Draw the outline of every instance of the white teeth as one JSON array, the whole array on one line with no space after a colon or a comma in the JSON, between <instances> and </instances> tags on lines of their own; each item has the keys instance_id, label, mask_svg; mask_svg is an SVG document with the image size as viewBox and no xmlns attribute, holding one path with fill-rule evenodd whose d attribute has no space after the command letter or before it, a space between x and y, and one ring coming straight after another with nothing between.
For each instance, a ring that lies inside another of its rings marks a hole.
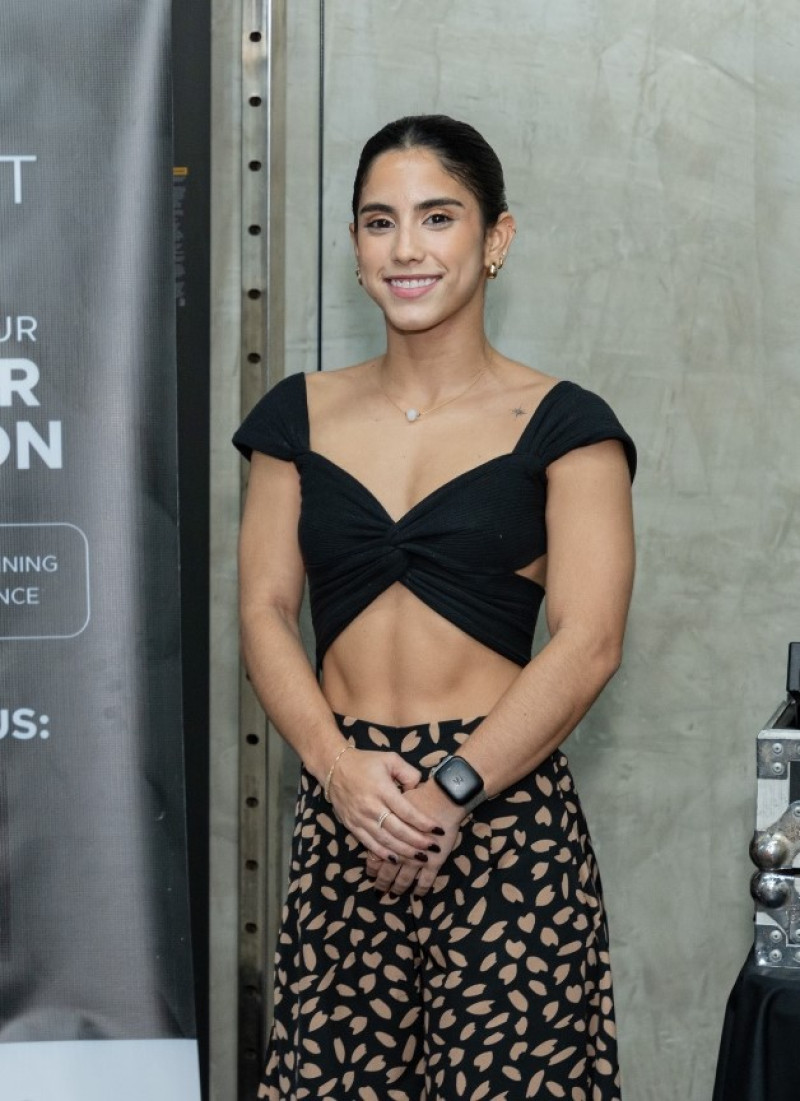
<instances>
[{"instance_id":1,"label":"white teeth","mask_svg":"<svg viewBox=\"0 0 800 1101\"><path fill-rule=\"evenodd\" d=\"M402 288L411 289L422 287L429 286L436 282L436 278L410 279L402 279L396 278L390 280L391 285Z\"/></svg>"}]
</instances>

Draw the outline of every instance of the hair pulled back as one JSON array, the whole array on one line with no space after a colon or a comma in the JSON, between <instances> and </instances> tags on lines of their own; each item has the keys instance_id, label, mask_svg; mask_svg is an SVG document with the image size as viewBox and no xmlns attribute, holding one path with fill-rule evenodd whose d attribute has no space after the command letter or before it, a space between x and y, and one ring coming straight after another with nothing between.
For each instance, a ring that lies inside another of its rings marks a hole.
<instances>
[{"instance_id":1,"label":"hair pulled back","mask_svg":"<svg viewBox=\"0 0 800 1101\"><path fill-rule=\"evenodd\" d=\"M507 207L502 166L495 152L478 131L468 124L444 115L429 115L407 116L386 125L366 142L362 150L355 177L353 193L353 218L357 225L359 203L365 180L374 161L388 151L419 149L429 150L436 155L445 171L460 182L475 198L478 203L485 228L493 226Z\"/></svg>"}]
</instances>

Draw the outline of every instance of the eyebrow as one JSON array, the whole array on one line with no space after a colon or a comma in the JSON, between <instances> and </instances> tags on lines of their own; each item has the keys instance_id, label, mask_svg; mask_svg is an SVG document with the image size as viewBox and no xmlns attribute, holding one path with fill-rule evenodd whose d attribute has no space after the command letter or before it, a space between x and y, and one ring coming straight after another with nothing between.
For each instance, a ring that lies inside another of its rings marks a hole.
<instances>
[{"instance_id":1,"label":"eyebrow","mask_svg":"<svg viewBox=\"0 0 800 1101\"><path fill-rule=\"evenodd\" d=\"M423 212L437 207L446 206L455 206L464 208L464 204L458 199L447 197L438 197L422 201L413 208L418 212ZM394 208L387 204L375 202L366 204L359 209L359 216L371 213L378 213L395 214L396 212Z\"/></svg>"}]
</instances>

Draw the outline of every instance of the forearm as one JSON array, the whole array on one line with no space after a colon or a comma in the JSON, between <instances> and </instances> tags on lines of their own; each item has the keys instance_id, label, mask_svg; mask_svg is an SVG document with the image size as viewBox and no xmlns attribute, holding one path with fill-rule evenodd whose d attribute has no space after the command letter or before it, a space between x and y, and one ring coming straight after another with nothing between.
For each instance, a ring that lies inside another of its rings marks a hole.
<instances>
[{"instance_id":1,"label":"forearm","mask_svg":"<svg viewBox=\"0 0 800 1101\"><path fill-rule=\"evenodd\" d=\"M490 796L499 793L533 770L556 749L583 717L618 667L620 654L619 645L612 639L596 640L587 633L565 629L554 636L535 658L524 669L459 751L481 776Z\"/></svg>"},{"instance_id":2,"label":"forearm","mask_svg":"<svg viewBox=\"0 0 800 1101\"><path fill-rule=\"evenodd\" d=\"M251 683L262 706L277 729L297 753L305 766L319 782L323 782L337 754L346 743L337 727L330 708L319 686L303 646L296 622L276 607L242 613L242 652Z\"/></svg>"}]
</instances>

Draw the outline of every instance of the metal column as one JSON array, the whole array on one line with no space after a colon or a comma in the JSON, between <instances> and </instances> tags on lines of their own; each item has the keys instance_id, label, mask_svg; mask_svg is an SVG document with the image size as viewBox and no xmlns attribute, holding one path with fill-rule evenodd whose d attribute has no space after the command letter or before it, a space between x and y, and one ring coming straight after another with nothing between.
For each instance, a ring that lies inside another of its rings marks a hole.
<instances>
[{"instance_id":1,"label":"metal column","mask_svg":"<svg viewBox=\"0 0 800 1101\"><path fill-rule=\"evenodd\" d=\"M242 413L248 411L262 393L284 375L284 257L286 0L242 0L242 296L241 391ZM267 723L243 670L240 691L240 801L238 1095L240 1101L252 1101L256 1094L271 1008L271 951L275 942L283 886L281 882L282 821L281 802L282 742Z\"/></svg>"}]
</instances>

